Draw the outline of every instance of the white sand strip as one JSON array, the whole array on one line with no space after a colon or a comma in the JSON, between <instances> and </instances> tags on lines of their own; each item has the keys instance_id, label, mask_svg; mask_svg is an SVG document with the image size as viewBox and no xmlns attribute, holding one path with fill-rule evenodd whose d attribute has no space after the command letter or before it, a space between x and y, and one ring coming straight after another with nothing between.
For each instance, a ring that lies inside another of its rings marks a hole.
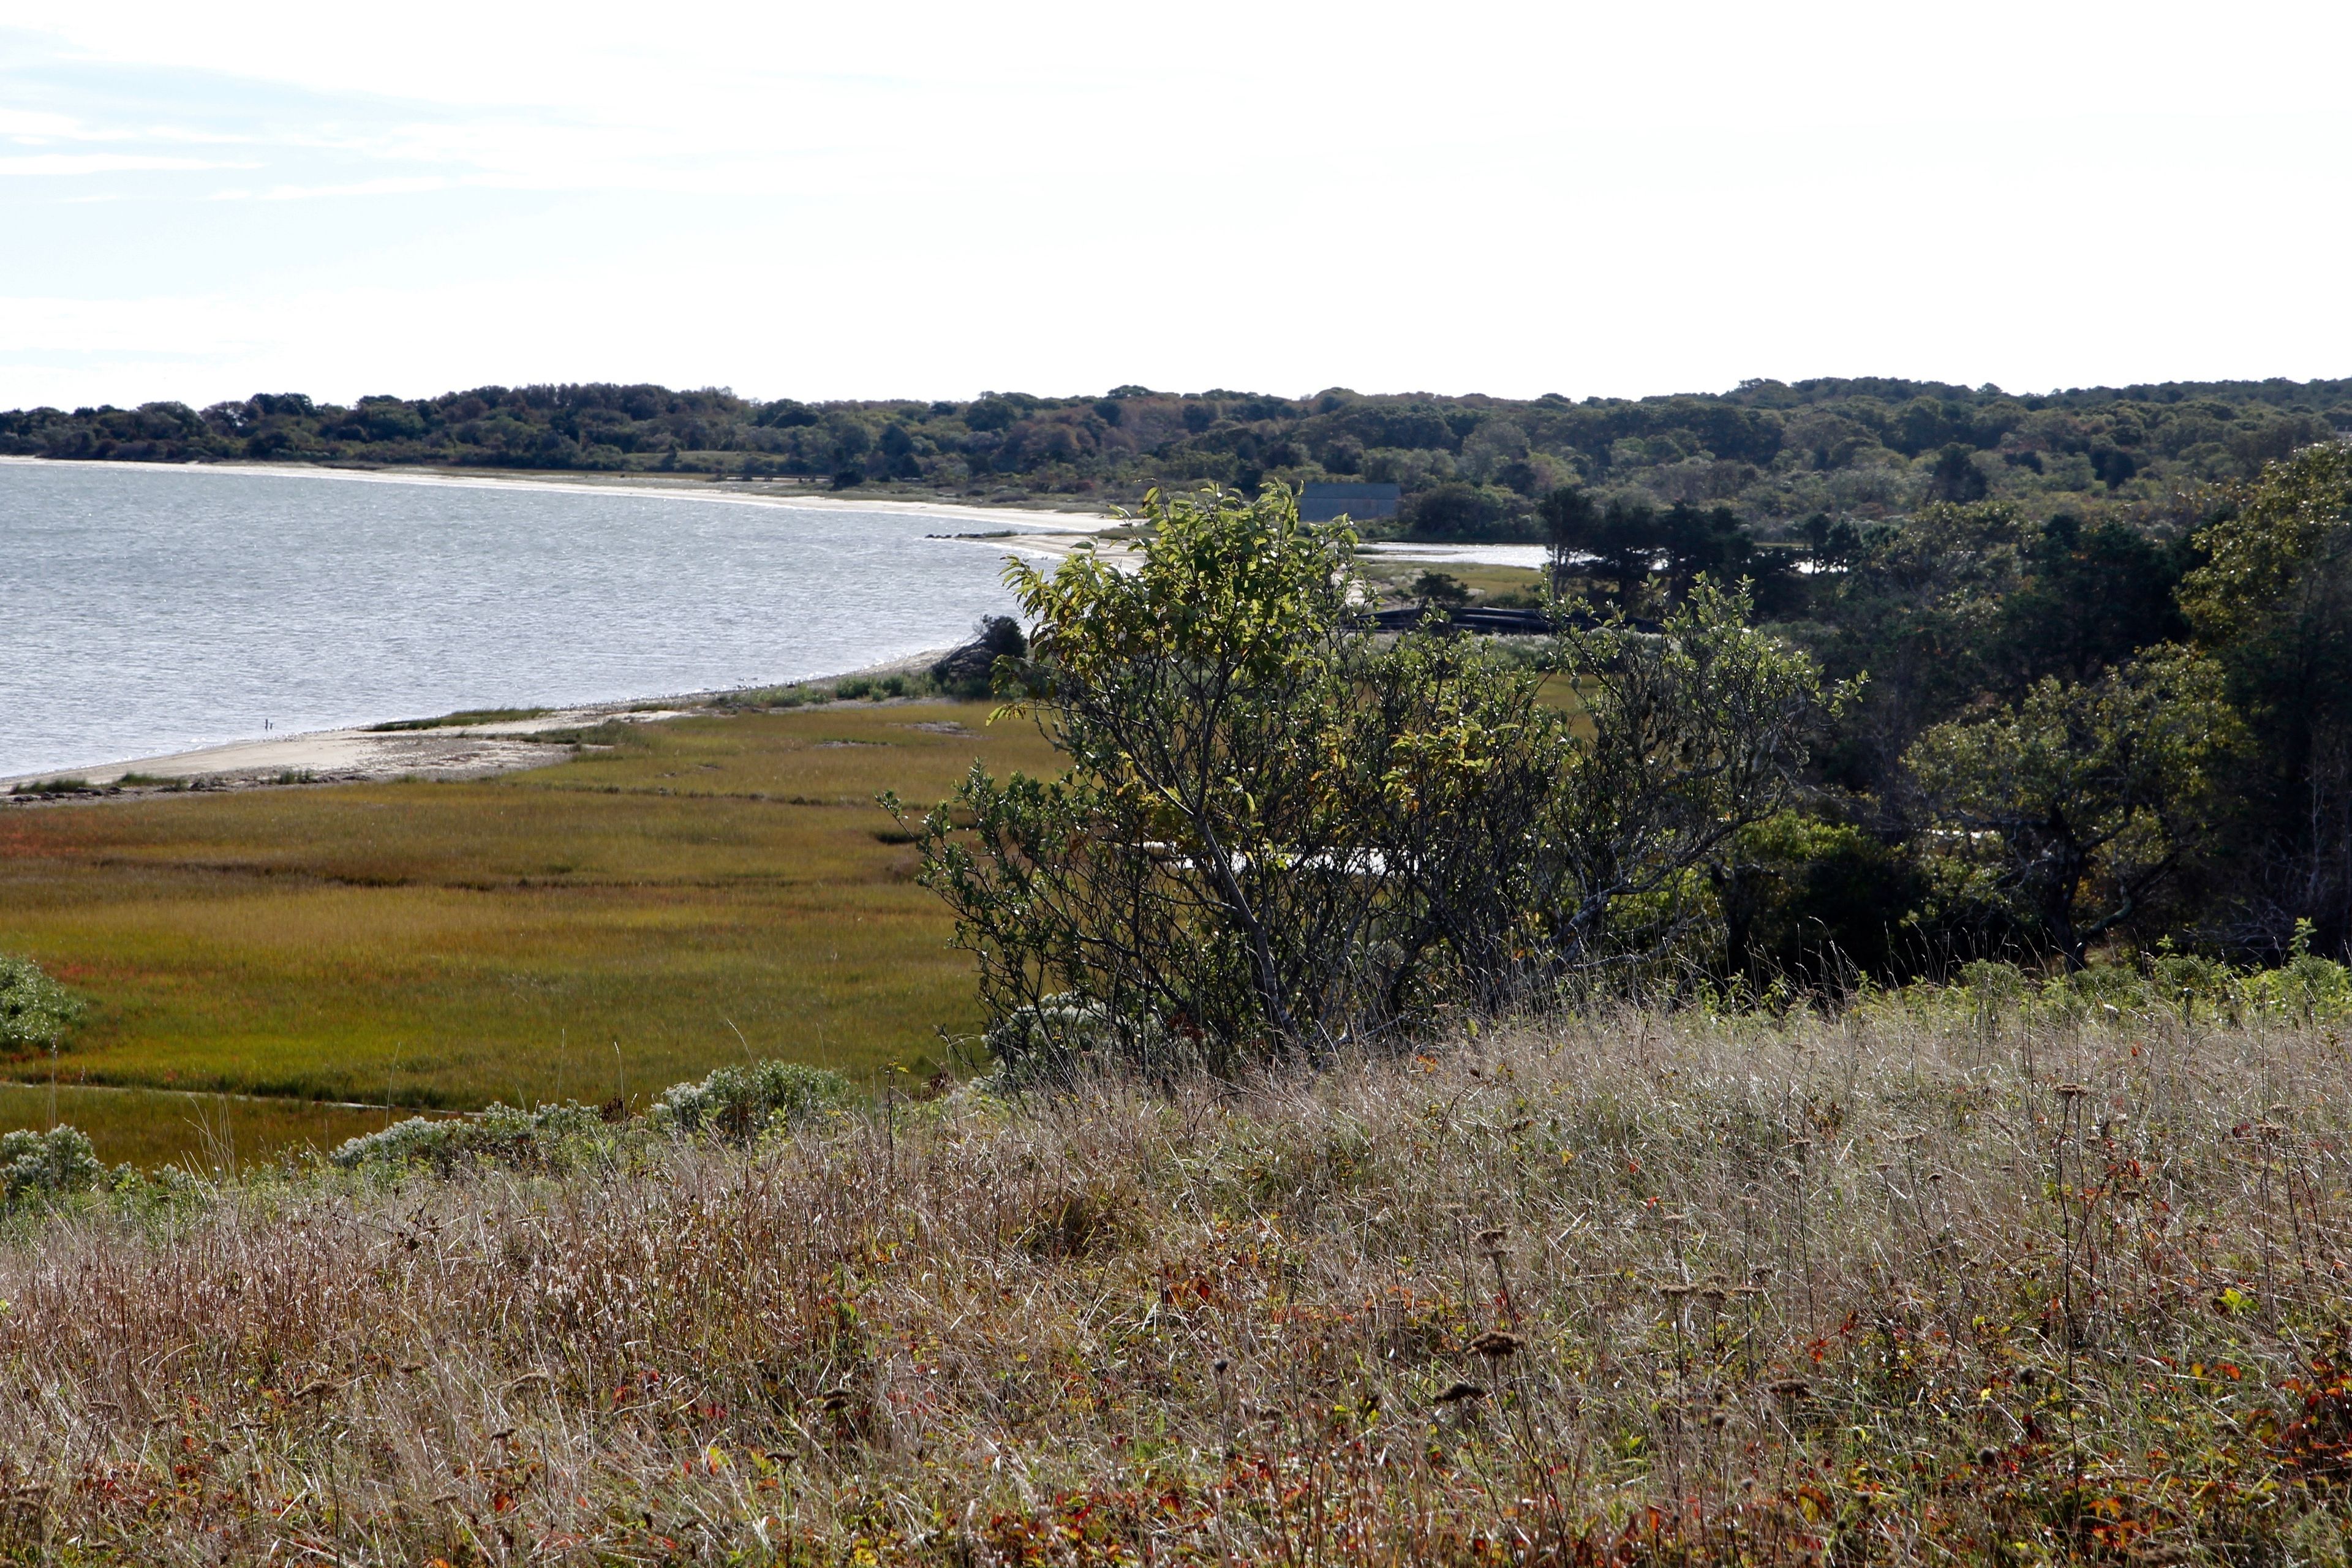
<instances>
[{"instance_id":1,"label":"white sand strip","mask_svg":"<svg viewBox=\"0 0 2352 1568\"><path fill-rule=\"evenodd\" d=\"M0 804L37 804L46 796L7 795L14 785L77 779L96 787L115 786L126 776L225 788L254 787L286 783L377 782L411 776L438 779L478 778L559 763L572 755L570 746L531 737L611 722L648 723L709 713L707 703L727 692L702 692L566 708L527 718L417 730L386 731L354 727L240 741L178 752L79 768L56 769L0 779ZM794 683L811 684L858 676L879 678L924 670L950 650L941 647L841 676Z\"/></svg>"}]
</instances>

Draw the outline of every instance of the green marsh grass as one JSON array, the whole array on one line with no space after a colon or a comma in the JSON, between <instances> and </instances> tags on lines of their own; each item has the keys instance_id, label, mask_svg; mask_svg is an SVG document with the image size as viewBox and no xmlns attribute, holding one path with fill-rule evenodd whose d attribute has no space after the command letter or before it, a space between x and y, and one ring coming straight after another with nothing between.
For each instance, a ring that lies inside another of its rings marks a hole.
<instances>
[{"instance_id":1,"label":"green marsh grass","mask_svg":"<svg viewBox=\"0 0 2352 1568\"><path fill-rule=\"evenodd\" d=\"M915 859L873 797L887 788L916 803L943 797L977 755L995 769L1052 765L1034 730L987 723L983 703L839 706L596 728L592 748L556 766L490 780L129 796L64 809L0 813L0 951L26 952L91 1001L89 1017L58 1066L67 1082L446 1108L646 1094L751 1056L833 1067L863 1082L890 1062L929 1068L945 1060L941 1039L979 1025L971 964L947 947L950 921L936 899L911 881ZM110 1161L177 1142L118 1125L90 1128ZM11 1076L47 1081L47 1058L7 1065Z\"/></svg>"},{"instance_id":2,"label":"green marsh grass","mask_svg":"<svg viewBox=\"0 0 2352 1568\"><path fill-rule=\"evenodd\" d=\"M437 717L393 721L365 726L370 732L397 732L520 721L544 716L550 710L538 707L463 710Z\"/></svg>"},{"instance_id":3,"label":"green marsh grass","mask_svg":"<svg viewBox=\"0 0 2352 1568\"><path fill-rule=\"evenodd\" d=\"M169 1164L192 1164L200 1169L234 1166L250 1158L296 1148L332 1149L347 1139L381 1130L394 1114L386 1110L278 1098L211 1095L153 1089L92 1087L64 1080L53 1089L45 1082L0 1082L0 1132L24 1129L43 1131L60 1122L81 1130L107 1161L151 1169Z\"/></svg>"}]
</instances>

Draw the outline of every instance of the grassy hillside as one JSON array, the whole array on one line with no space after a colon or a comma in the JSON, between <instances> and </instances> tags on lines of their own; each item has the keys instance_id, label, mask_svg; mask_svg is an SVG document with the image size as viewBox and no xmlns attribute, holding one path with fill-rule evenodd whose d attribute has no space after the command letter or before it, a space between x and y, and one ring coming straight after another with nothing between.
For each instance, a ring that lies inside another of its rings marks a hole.
<instances>
[{"instance_id":1,"label":"grassy hillside","mask_svg":"<svg viewBox=\"0 0 2352 1568\"><path fill-rule=\"evenodd\" d=\"M0 951L27 953L92 1002L89 1016L56 1068L63 1081L449 1107L642 1093L750 1055L822 1063L862 1079L885 1063L939 1063L940 1036L978 1025L970 963L947 948L948 913L911 880L912 857L873 797L886 788L919 802L940 798L976 757L1039 771L1047 758L1032 730L987 726L985 704L853 705L613 728L586 738L605 746L550 768L488 781L176 794L0 812ZM329 1114L320 1128L211 1101L157 1121L159 1102L84 1100L72 1115L115 1161L197 1148L194 1118L229 1117L250 1149L308 1134L345 1137L349 1118ZM47 1099L0 1095L0 1125L46 1125ZM46 1059L5 1064L14 1076L48 1081Z\"/></svg>"},{"instance_id":2,"label":"grassy hillside","mask_svg":"<svg viewBox=\"0 0 2352 1568\"><path fill-rule=\"evenodd\" d=\"M26 1561L1135 1563L2341 1563L2352 1512L2352 1350L2343 1315L2352 1071L2337 1027L2283 1018L2105 1009L2061 987L2045 1001L1918 992L1838 1017L1617 1014L1504 1027L1414 1057L1146 1094L1108 1085L1018 1109L974 1096L821 1121L746 1150L634 1129L453 1179L335 1174L129 1195L31 1226L0 1258L4 1537Z\"/></svg>"}]
</instances>

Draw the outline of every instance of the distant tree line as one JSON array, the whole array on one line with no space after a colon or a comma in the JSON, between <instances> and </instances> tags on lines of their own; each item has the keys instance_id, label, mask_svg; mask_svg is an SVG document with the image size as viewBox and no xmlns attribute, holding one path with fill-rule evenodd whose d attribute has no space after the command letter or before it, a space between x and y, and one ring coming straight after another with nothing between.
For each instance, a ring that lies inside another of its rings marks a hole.
<instances>
[{"instance_id":1,"label":"distant tree line","mask_svg":"<svg viewBox=\"0 0 2352 1568\"><path fill-rule=\"evenodd\" d=\"M2352 426L2352 380L2168 384L2021 395L1930 383L1866 378L1748 382L1729 393L1632 399L1360 395L1341 387L1297 399L1220 389L1183 395L1124 385L1100 396L1053 397L995 392L970 401L760 402L727 391L596 384L478 388L422 399L369 395L346 407L284 393L194 409L177 404L0 413L0 453L68 458L420 464L620 472L652 470L852 485L894 483L986 499L1059 494L1133 503L1147 489L1341 479L1397 482L1407 499L1401 527L1420 537L1541 538L1544 498L1572 483L1607 507L1719 510L1768 541L1901 518L1929 503L2008 502L2028 518L2165 520L2200 486L2245 481L2270 462Z\"/></svg>"}]
</instances>

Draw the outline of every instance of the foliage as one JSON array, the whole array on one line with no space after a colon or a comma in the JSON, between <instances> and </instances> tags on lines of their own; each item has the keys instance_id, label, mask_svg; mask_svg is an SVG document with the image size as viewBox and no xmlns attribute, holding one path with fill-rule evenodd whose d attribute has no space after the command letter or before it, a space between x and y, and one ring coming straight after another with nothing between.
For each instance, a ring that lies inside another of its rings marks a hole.
<instances>
[{"instance_id":1,"label":"foliage","mask_svg":"<svg viewBox=\"0 0 2352 1568\"><path fill-rule=\"evenodd\" d=\"M708 1131L739 1142L752 1140L772 1124L792 1125L828 1109L845 1104L849 1097L848 1081L838 1073L797 1063L764 1060L746 1066L724 1066L697 1082L676 1084L655 1101L649 1113L656 1125L688 1133Z\"/></svg>"},{"instance_id":2,"label":"foliage","mask_svg":"<svg viewBox=\"0 0 2352 1568\"><path fill-rule=\"evenodd\" d=\"M597 384L480 387L415 399L369 395L346 407L281 393L194 409L179 405L0 412L0 453L158 461L379 462L709 475L815 485L902 484L992 499L1039 492L1133 501L1152 487L1171 493L1213 482L1253 491L1266 479L1398 481L1405 489L1405 521L1431 536L1541 538L1540 499L1572 482L1648 506L1728 507L1750 529L1776 537L1813 514L1862 521L1900 517L1933 501L2006 500L2032 519L2159 509L2184 488L2240 481L2352 419L2352 381L2176 384L2030 395L1885 378L1750 382L1722 395L1608 398L1367 395L1337 387L1301 400L1217 388L1180 395L1126 385L1105 396L990 393L962 401L760 402L724 390Z\"/></svg>"},{"instance_id":3,"label":"foliage","mask_svg":"<svg viewBox=\"0 0 2352 1568\"><path fill-rule=\"evenodd\" d=\"M104 1173L87 1137L73 1127L61 1125L44 1132L19 1131L0 1134L0 1203L9 1209L89 1190Z\"/></svg>"},{"instance_id":4,"label":"foliage","mask_svg":"<svg viewBox=\"0 0 2352 1568\"><path fill-rule=\"evenodd\" d=\"M2074 968L2084 966L2089 943L2140 914L2154 893L2211 829L2218 769L2238 743L2238 725L2224 699L2221 668L2184 648L2156 650L2088 685L2067 686L2045 677L2014 708L1930 728L1910 750L1907 765L1926 798L1929 824L1923 848L1958 897L2006 904L2042 931Z\"/></svg>"},{"instance_id":5,"label":"foliage","mask_svg":"<svg viewBox=\"0 0 2352 1568\"><path fill-rule=\"evenodd\" d=\"M1807 663L1743 625L1745 604L1702 583L1655 636L1605 623L1563 629L1547 662L1581 696L1579 716L1540 700L1547 676L1474 642L1416 630L1387 645L1357 627L1349 533L1301 524L1288 495L1272 488L1255 503L1227 491L1150 504L1153 531L1131 572L1082 552L1049 574L1016 563L1008 574L1037 627L1020 701L1070 767L1059 780L973 774L920 828L925 882L944 895L982 965L982 994L1001 1043L1071 1056L1102 1048L1107 1030L1128 1058L1157 1057L1178 1037L1212 1067L1394 1029L1460 1001L1490 1006L1575 973L1663 952L1697 917L1690 872L1740 825L1778 807L1819 689Z\"/></svg>"},{"instance_id":6,"label":"foliage","mask_svg":"<svg viewBox=\"0 0 2352 1568\"><path fill-rule=\"evenodd\" d=\"M420 1165L443 1175L480 1168L561 1169L611 1148L630 1117L618 1099L601 1108L571 1101L519 1109L498 1103L468 1117L412 1118L347 1142L329 1157L339 1168L395 1170ZM749 1142L772 1125L793 1126L849 1100L847 1080L829 1070L770 1059L718 1068L702 1079L673 1085L650 1103L645 1120L653 1127L684 1136L712 1135L737 1142Z\"/></svg>"},{"instance_id":7,"label":"foliage","mask_svg":"<svg viewBox=\"0 0 2352 1568\"><path fill-rule=\"evenodd\" d=\"M2279 965L2237 965L2175 949L2168 942L2122 958L2103 956L2085 966L2046 973L2032 973L2002 961L1979 960L1963 964L1946 981L1919 983L1866 998L1858 1011L1865 1017L1884 1013L1937 1020L2014 1015L2029 1026L2050 1022L2078 1026L2095 1013L2147 1026L2177 1022L2242 1028L2253 1024L2333 1025L2352 1020L2352 967L2309 952L2307 927L2302 943Z\"/></svg>"},{"instance_id":8,"label":"foliage","mask_svg":"<svg viewBox=\"0 0 2352 1568\"><path fill-rule=\"evenodd\" d=\"M1436 571L1425 571L1417 575L1408 592L1425 605L1444 608L1456 607L1468 604L1471 595L1466 585L1452 574Z\"/></svg>"},{"instance_id":9,"label":"foliage","mask_svg":"<svg viewBox=\"0 0 2352 1568\"><path fill-rule=\"evenodd\" d=\"M1007 616L983 616L975 626L972 639L950 652L932 666L931 678L943 689L961 698L986 697L992 689L998 659L1018 660L1027 653L1027 636L1018 621Z\"/></svg>"},{"instance_id":10,"label":"foliage","mask_svg":"<svg viewBox=\"0 0 2352 1568\"><path fill-rule=\"evenodd\" d=\"M394 1169L413 1164L428 1166L445 1175L478 1163L536 1168L562 1161L570 1147L594 1137L604 1128L604 1117L597 1108L567 1101L521 1110L495 1102L476 1116L441 1119L410 1118L373 1133L352 1138L331 1154L333 1164L349 1169L373 1167Z\"/></svg>"},{"instance_id":11,"label":"foliage","mask_svg":"<svg viewBox=\"0 0 2352 1568\"><path fill-rule=\"evenodd\" d=\"M2232 847L2244 874L2239 881L2243 945L2283 952L2297 918L2315 921L2322 950L2341 953L2352 945L2352 446L2338 444L2310 448L2265 470L2232 514L2218 519L2196 537L2207 562L2183 579L2179 598L2189 618L2229 673L2232 695L2257 739L2253 756L2236 782L2243 809Z\"/></svg>"},{"instance_id":12,"label":"foliage","mask_svg":"<svg viewBox=\"0 0 2352 1568\"><path fill-rule=\"evenodd\" d=\"M1910 965L1905 942L1912 937L1930 890L1903 845L1892 844L1857 826L1795 805L1743 828L1711 857L1706 869L1723 928L1723 974L1756 994L1779 982L1832 995L1846 991L1863 977L1900 974Z\"/></svg>"},{"instance_id":13,"label":"foliage","mask_svg":"<svg viewBox=\"0 0 2352 1568\"><path fill-rule=\"evenodd\" d=\"M50 977L31 959L0 952L0 1054L14 1055L60 1049L87 1008L85 1003Z\"/></svg>"}]
</instances>

